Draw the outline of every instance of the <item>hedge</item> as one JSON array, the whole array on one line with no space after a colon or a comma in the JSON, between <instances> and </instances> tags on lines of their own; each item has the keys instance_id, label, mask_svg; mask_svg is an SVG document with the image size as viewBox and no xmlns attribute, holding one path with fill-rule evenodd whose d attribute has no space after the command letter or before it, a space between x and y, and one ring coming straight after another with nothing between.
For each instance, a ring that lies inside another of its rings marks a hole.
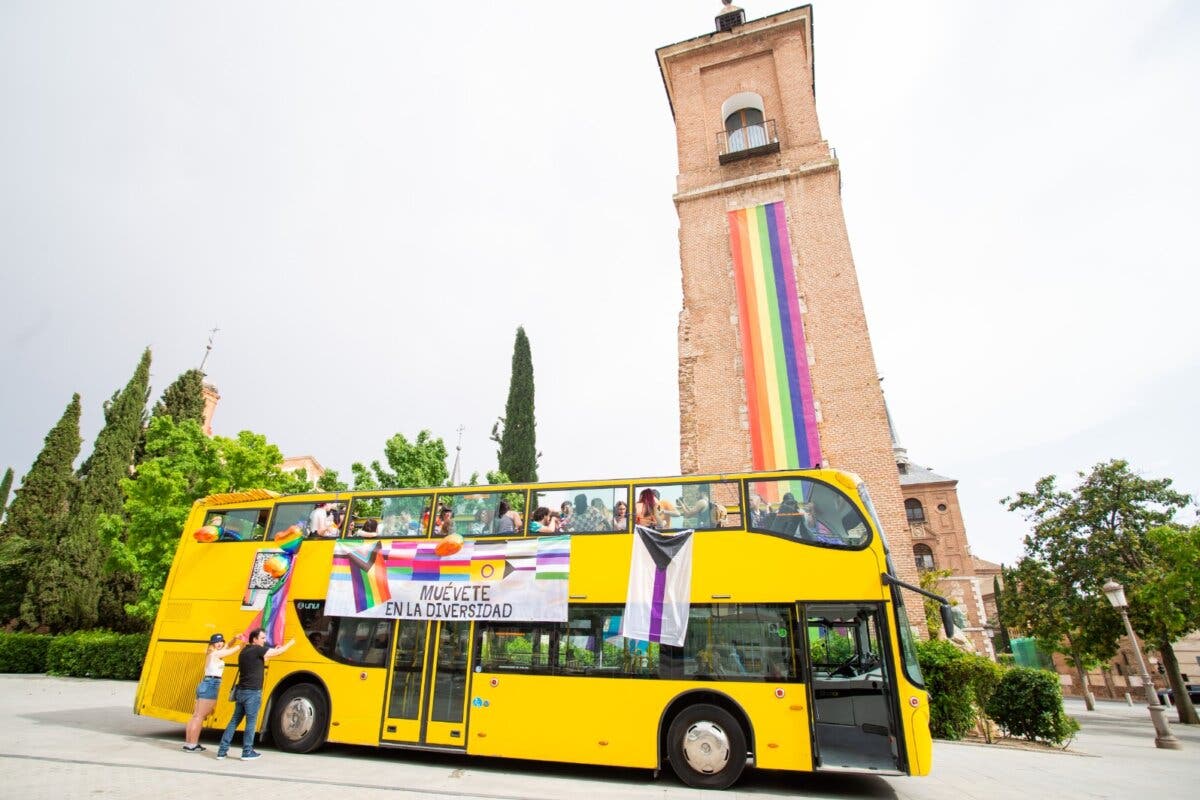
<instances>
[{"instance_id":1,"label":"hedge","mask_svg":"<svg viewBox=\"0 0 1200 800\"><path fill-rule=\"evenodd\" d=\"M53 637L49 635L28 633L8 633L0 632L0 673L41 673L46 672L48 650Z\"/></svg>"},{"instance_id":2,"label":"hedge","mask_svg":"<svg viewBox=\"0 0 1200 800\"><path fill-rule=\"evenodd\" d=\"M119 634L107 631L84 631L54 637L49 646L46 662L46 671L53 675L126 680L134 680L139 677L149 640L149 634Z\"/></svg>"},{"instance_id":3,"label":"hedge","mask_svg":"<svg viewBox=\"0 0 1200 800\"><path fill-rule=\"evenodd\" d=\"M975 727L981 709L985 707L1001 680L1002 669L989 659L965 652L947 640L934 640L917 642L918 659L929 695L931 733L937 738L959 740Z\"/></svg>"},{"instance_id":4,"label":"hedge","mask_svg":"<svg viewBox=\"0 0 1200 800\"><path fill-rule=\"evenodd\" d=\"M1057 745L1067 742L1079 728L1079 724L1065 713L1058 675L1044 670L1022 667L1014 667L1007 670L986 706L987 714L1010 735L1025 738L1032 741L1042 740Z\"/></svg>"}]
</instances>

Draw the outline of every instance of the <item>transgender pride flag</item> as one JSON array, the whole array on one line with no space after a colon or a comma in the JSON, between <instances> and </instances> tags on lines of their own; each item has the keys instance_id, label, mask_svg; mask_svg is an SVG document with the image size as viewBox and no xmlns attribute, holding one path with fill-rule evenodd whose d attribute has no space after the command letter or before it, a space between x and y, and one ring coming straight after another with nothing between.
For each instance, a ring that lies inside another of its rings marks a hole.
<instances>
[{"instance_id":1,"label":"transgender pride flag","mask_svg":"<svg viewBox=\"0 0 1200 800\"><path fill-rule=\"evenodd\" d=\"M693 530L665 534L639 525L635 527L626 605L621 626L621 635L628 639L680 646L684 644L690 610L690 589L692 570Z\"/></svg>"}]
</instances>

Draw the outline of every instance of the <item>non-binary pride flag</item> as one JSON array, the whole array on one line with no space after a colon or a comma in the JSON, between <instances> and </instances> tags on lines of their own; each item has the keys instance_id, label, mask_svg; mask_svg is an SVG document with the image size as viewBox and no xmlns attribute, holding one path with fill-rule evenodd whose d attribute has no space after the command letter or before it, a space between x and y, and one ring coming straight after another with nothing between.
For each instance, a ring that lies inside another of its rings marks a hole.
<instances>
[{"instance_id":1,"label":"non-binary pride flag","mask_svg":"<svg viewBox=\"0 0 1200 800\"><path fill-rule=\"evenodd\" d=\"M731 252L733 259L751 441L752 466L756 470L809 468L820 465L821 456L804 331L783 202L777 202L728 212Z\"/></svg>"},{"instance_id":2,"label":"non-binary pride flag","mask_svg":"<svg viewBox=\"0 0 1200 800\"><path fill-rule=\"evenodd\" d=\"M691 529L668 535L639 525L635 527L626 605L621 626L621 635L628 639L680 646L684 645L690 608L693 533Z\"/></svg>"}]
</instances>

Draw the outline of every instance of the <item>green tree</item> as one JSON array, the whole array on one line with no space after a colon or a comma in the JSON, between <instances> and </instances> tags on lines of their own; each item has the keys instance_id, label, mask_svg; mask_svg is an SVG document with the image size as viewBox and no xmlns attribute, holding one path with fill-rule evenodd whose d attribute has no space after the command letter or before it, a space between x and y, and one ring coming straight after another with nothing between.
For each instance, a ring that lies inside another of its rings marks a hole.
<instances>
[{"instance_id":1,"label":"green tree","mask_svg":"<svg viewBox=\"0 0 1200 800\"><path fill-rule=\"evenodd\" d=\"M1011 626L1036 639L1041 650L1061 652L1074 669L1088 710L1094 710L1094 699L1087 687L1087 671L1115 655L1121 630L1119 621L1114 621L1096 605L1096 596L1079 591L1078 582L1065 573L1058 573L1054 567L1043 560L1027 556L1005 573L1005 619ZM1075 563L1072 568L1087 569Z\"/></svg>"},{"instance_id":2,"label":"green tree","mask_svg":"<svg viewBox=\"0 0 1200 800\"><path fill-rule=\"evenodd\" d=\"M929 598L923 598L923 608L930 640L940 639L943 628L941 620L940 603ZM921 570L919 577L919 586L928 591L937 592L939 582L954 572L949 569ZM957 605L955 601L951 600L951 605Z\"/></svg>"},{"instance_id":3,"label":"green tree","mask_svg":"<svg viewBox=\"0 0 1200 800\"><path fill-rule=\"evenodd\" d=\"M105 542L101 534L120 529L103 518L122 513L125 498L120 484L131 475L135 450L141 435L148 392L151 352L146 348L127 384L104 407L105 424L98 433L91 453L80 467L69 520L63 535L57 541L53 558L41 567L36 579L30 582L21 609L23 621L31 628L45 627L55 632L93 628L102 616L108 626L125 630L123 607L136 597L136 575L119 569L106 569L111 542Z\"/></svg>"},{"instance_id":4,"label":"green tree","mask_svg":"<svg viewBox=\"0 0 1200 800\"><path fill-rule=\"evenodd\" d=\"M205 374L198 369L191 369L182 373L164 391L159 401L155 404L152 415L157 416L167 415L172 417L177 423L190 420L203 424L204 416L203 379Z\"/></svg>"},{"instance_id":5,"label":"green tree","mask_svg":"<svg viewBox=\"0 0 1200 800\"><path fill-rule=\"evenodd\" d=\"M493 428L491 439L499 443L498 460L499 470L518 483L537 481L537 471L538 453L536 447L533 370L529 343L523 327L518 327L513 351L510 384L504 415Z\"/></svg>"},{"instance_id":6,"label":"green tree","mask_svg":"<svg viewBox=\"0 0 1200 800\"><path fill-rule=\"evenodd\" d=\"M1174 490L1170 479L1147 479L1134 472L1125 460L1115 459L1095 465L1089 473L1079 472L1080 484L1070 491L1059 487L1055 475L1039 479L1032 492L1019 492L1015 497L1002 500L1009 510L1021 513L1032 528L1025 538L1025 559L1034 562L1018 580L1015 596L1034 595L1044 589L1056 598L1061 616L1069 622L1070 630L1058 632L1069 639L1073 631L1082 645L1082 656L1106 661L1114 654L1122 626L1114 613L1101 613L1108 608L1100 587L1111 578L1133 588L1155 572L1156 550L1148 535L1156 527L1171 525L1179 511L1191 503L1191 496ZM1134 603L1129 612L1136 631L1153 644L1170 648L1170 642L1160 642L1158 632L1171 628L1161 618L1162 606ZM1038 635L1047 645L1055 640ZM1026 603L1025 612L1038 611ZM1170 680L1182 682L1177 673Z\"/></svg>"},{"instance_id":7,"label":"green tree","mask_svg":"<svg viewBox=\"0 0 1200 800\"><path fill-rule=\"evenodd\" d=\"M86 630L102 619L106 625L120 631L137 630L125 617L125 605L137 597L137 575L107 563L112 543L107 539L121 530L119 518L126 501L120 485L130 475L145 420L146 399L150 391L150 348L145 348L129 381L104 406L104 423L89 456L79 468L77 490L71 501L71 520L58 543L53 561L44 569L37 587L26 591L21 613L27 625L48 627L53 632Z\"/></svg>"},{"instance_id":8,"label":"green tree","mask_svg":"<svg viewBox=\"0 0 1200 800\"><path fill-rule=\"evenodd\" d=\"M379 489L380 485L373 472L360 462L356 462L351 465L351 471L353 479L353 486L355 491L369 491Z\"/></svg>"},{"instance_id":9,"label":"green tree","mask_svg":"<svg viewBox=\"0 0 1200 800\"><path fill-rule=\"evenodd\" d=\"M2 521L7 507L13 481L13 469L10 467L6 469L3 479L0 482L0 521Z\"/></svg>"},{"instance_id":10,"label":"green tree","mask_svg":"<svg viewBox=\"0 0 1200 800\"><path fill-rule=\"evenodd\" d=\"M329 469L316 481L315 488L327 492L338 492L345 491L349 488L348 484L340 480L339 474L335 470Z\"/></svg>"},{"instance_id":11,"label":"green tree","mask_svg":"<svg viewBox=\"0 0 1200 800\"><path fill-rule=\"evenodd\" d=\"M994 598L997 614L995 636L993 641L996 653L1011 653L1011 643L1006 624L1006 618L1004 610L1004 595L999 576L994 576L993 582ZM1003 565L1000 566L1003 572Z\"/></svg>"},{"instance_id":12,"label":"green tree","mask_svg":"<svg viewBox=\"0 0 1200 800\"><path fill-rule=\"evenodd\" d=\"M168 414L151 419L147 435L147 458L140 467L136 479L129 478L122 484L126 497L124 506L128 521L124 537L115 542L114 557L126 568L140 575L137 601L127 609L130 614L147 623L154 619L166 580L184 525L193 502L208 495L257 488L290 493L297 484L297 476L281 471L282 453L263 436L245 430L233 438L205 436L198 422L188 420L177 424Z\"/></svg>"},{"instance_id":13,"label":"green tree","mask_svg":"<svg viewBox=\"0 0 1200 800\"><path fill-rule=\"evenodd\" d=\"M396 434L385 442L384 451L388 469L384 469L379 461L372 461L371 468L379 488L432 487L446 485L449 475L446 465L448 451L441 437L434 438L429 430L421 430L412 443L401 433ZM360 488L358 483L356 471L356 488Z\"/></svg>"},{"instance_id":14,"label":"green tree","mask_svg":"<svg viewBox=\"0 0 1200 800\"><path fill-rule=\"evenodd\" d=\"M79 433L80 397L75 393L60 419L46 436L43 447L16 493L0 530L0 620L9 621L18 615L30 578L39 574L31 565L41 566L52 557L57 541L61 537L69 518L69 504L76 482L73 464L79 453L82 440Z\"/></svg>"},{"instance_id":15,"label":"green tree","mask_svg":"<svg viewBox=\"0 0 1200 800\"><path fill-rule=\"evenodd\" d=\"M1200 719L1183 682L1178 659L1173 648L1174 642L1200 627L1200 526L1185 528L1159 526L1148 530L1146 537L1148 557L1134 584L1127 586L1132 623L1136 612L1138 631L1160 652L1172 689L1179 721L1184 724L1200 724Z\"/></svg>"}]
</instances>

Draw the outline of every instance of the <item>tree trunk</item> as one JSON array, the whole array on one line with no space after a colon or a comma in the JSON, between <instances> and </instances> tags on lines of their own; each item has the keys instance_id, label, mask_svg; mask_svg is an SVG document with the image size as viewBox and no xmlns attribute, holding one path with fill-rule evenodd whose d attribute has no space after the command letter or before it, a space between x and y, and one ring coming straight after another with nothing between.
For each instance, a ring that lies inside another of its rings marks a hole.
<instances>
[{"instance_id":1,"label":"tree trunk","mask_svg":"<svg viewBox=\"0 0 1200 800\"><path fill-rule=\"evenodd\" d=\"M1158 649L1163 660L1167 675L1172 691L1179 722L1183 724L1195 725L1200 724L1200 719L1187 691L1187 687L1182 679L1177 658L1169 642L1159 642Z\"/></svg>"},{"instance_id":2,"label":"tree trunk","mask_svg":"<svg viewBox=\"0 0 1200 800\"><path fill-rule=\"evenodd\" d=\"M1072 661L1075 666L1077 675L1079 679L1082 695L1085 702L1086 709L1089 711L1095 711L1095 706L1094 697L1091 692L1087 680L1086 672L1082 665L1082 657L1072 649L1071 655Z\"/></svg>"}]
</instances>

